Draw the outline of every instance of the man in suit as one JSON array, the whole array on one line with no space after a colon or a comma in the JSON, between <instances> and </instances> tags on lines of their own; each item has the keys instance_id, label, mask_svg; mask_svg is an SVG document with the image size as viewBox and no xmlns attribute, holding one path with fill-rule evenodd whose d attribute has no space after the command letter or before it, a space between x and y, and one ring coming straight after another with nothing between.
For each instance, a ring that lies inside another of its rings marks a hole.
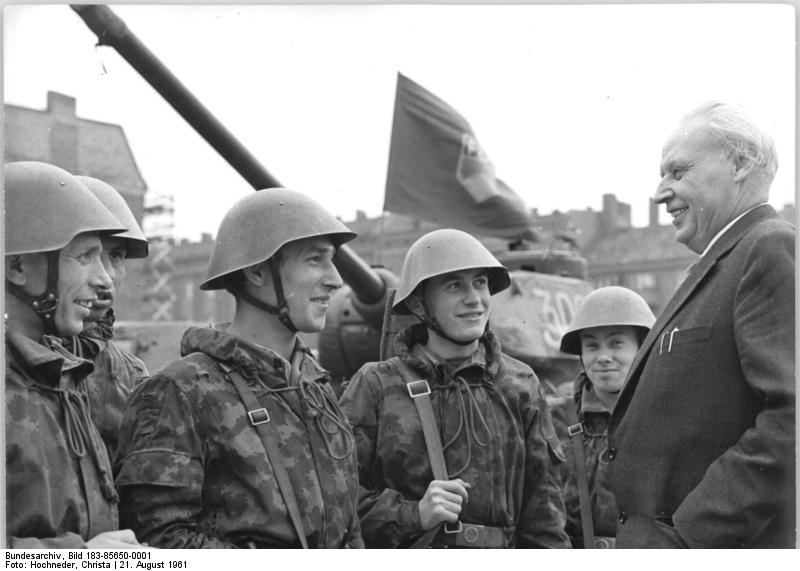
<instances>
[{"instance_id":1,"label":"man in suit","mask_svg":"<svg viewBox=\"0 0 800 571\"><path fill-rule=\"evenodd\" d=\"M608 454L618 507L617 548L688 547L795 547L795 439L794 226L778 220L775 210L765 203L777 166L773 141L735 107L712 101L687 114L664 147L655 202L665 205L677 231L676 238L700 256L644 340L612 416Z\"/></svg>"}]
</instances>

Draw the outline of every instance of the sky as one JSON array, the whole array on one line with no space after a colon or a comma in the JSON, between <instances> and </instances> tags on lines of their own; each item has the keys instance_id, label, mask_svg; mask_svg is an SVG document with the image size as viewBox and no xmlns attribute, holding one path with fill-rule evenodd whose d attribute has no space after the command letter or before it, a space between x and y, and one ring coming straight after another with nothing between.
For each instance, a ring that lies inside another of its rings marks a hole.
<instances>
[{"instance_id":1,"label":"sky","mask_svg":"<svg viewBox=\"0 0 800 571\"><path fill-rule=\"evenodd\" d=\"M611 193L631 205L634 226L647 224L648 201L658 183L661 148L683 114L705 100L720 99L742 105L775 139L780 164L769 201L778 208L795 200L796 180L795 12L792 5L740 4L674 4L556 5L427 5L217 6L111 5L115 13L284 186L307 193L344 220L354 219L357 209L376 217L382 211L397 72L401 72L456 108L469 122L500 177L540 213L602 207L602 194ZM214 234L226 209L253 189L110 47L95 48L96 37L67 5L5 7L3 22L4 102L44 110L48 89L76 97L78 117L119 124L123 127L140 170L151 192L175 196L175 237L197 239L204 232Z\"/></svg>"}]
</instances>

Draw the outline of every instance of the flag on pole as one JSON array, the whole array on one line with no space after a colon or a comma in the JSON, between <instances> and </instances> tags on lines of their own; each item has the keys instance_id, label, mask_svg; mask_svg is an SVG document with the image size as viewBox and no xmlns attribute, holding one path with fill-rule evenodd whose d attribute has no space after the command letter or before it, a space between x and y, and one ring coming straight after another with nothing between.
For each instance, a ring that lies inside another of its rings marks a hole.
<instances>
[{"instance_id":1,"label":"flag on pole","mask_svg":"<svg viewBox=\"0 0 800 571\"><path fill-rule=\"evenodd\" d=\"M405 76L398 74L389 162L383 210L427 220L448 227L456 228L475 234L512 240L523 239L538 241L539 236L534 228L532 219L521 198L501 180L495 176L495 168L479 143L469 123L451 106Z\"/></svg>"}]
</instances>

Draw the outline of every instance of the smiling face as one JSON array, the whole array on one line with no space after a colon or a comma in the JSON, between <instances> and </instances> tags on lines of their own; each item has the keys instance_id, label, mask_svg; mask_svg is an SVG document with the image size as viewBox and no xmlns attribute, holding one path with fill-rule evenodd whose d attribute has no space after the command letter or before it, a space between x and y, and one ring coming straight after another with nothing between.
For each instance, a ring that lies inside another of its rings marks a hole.
<instances>
[{"instance_id":1,"label":"smiling face","mask_svg":"<svg viewBox=\"0 0 800 571\"><path fill-rule=\"evenodd\" d=\"M665 204L677 232L676 239L697 253L702 253L712 238L732 220L752 205L753 201L737 178L737 165L722 145L709 131L702 119L695 119L682 124L664 146L661 165L661 179L654 198L656 203Z\"/></svg>"},{"instance_id":2,"label":"smiling face","mask_svg":"<svg viewBox=\"0 0 800 571\"><path fill-rule=\"evenodd\" d=\"M285 296L289 309L289 316L298 331L306 333L319 332L324 328L330 295L343 284L341 278L333 263L333 259L336 251L329 238L323 237L313 237L292 242L280 249L281 260L280 271Z\"/></svg>"},{"instance_id":3,"label":"smiling face","mask_svg":"<svg viewBox=\"0 0 800 571\"><path fill-rule=\"evenodd\" d=\"M583 329L580 334L581 344L581 358L585 372L596 392L603 396L617 395L623 387L629 370L639 348L638 337L635 328L630 326L604 326Z\"/></svg>"},{"instance_id":4,"label":"smiling face","mask_svg":"<svg viewBox=\"0 0 800 571\"><path fill-rule=\"evenodd\" d=\"M126 277L126 241L122 238L111 236L101 236L102 250L101 258L102 263L112 282L112 287L98 291L98 300L93 303L88 321L93 323L99 321L113 305L114 298L122 290Z\"/></svg>"},{"instance_id":5,"label":"smiling face","mask_svg":"<svg viewBox=\"0 0 800 571\"><path fill-rule=\"evenodd\" d=\"M422 292L431 318L437 321L445 333L453 339L463 342L476 341L483 335L490 315L490 297L488 274L485 269L468 269L433 277L424 282Z\"/></svg>"},{"instance_id":6,"label":"smiling face","mask_svg":"<svg viewBox=\"0 0 800 571\"><path fill-rule=\"evenodd\" d=\"M60 251L58 282L57 288L59 301L55 314L55 323L58 333L63 336L77 335L84 329L84 320L89 319L91 306L98 298L98 291L112 288L112 281L103 266L101 258L102 244L97 233L84 233L79 235Z\"/></svg>"}]
</instances>

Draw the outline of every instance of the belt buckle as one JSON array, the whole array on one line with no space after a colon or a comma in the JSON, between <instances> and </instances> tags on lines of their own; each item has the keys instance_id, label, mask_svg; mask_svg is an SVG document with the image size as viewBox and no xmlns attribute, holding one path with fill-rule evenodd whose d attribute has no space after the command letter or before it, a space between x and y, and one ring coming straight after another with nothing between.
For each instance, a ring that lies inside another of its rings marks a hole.
<instances>
[{"instance_id":1,"label":"belt buckle","mask_svg":"<svg viewBox=\"0 0 800 571\"><path fill-rule=\"evenodd\" d=\"M270 417L266 408L259 408L261 409L252 410L247 413L250 419L251 425L255 426L266 423L270 421Z\"/></svg>"},{"instance_id":2,"label":"belt buckle","mask_svg":"<svg viewBox=\"0 0 800 571\"><path fill-rule=\"evenodd\" d=\"M461 533L463 528L462 523L459 519L456 523L457 526L455 528L451 528L449 522L446 522L443 527L444 534L457 534Z\"/></svg>"},{"instance_id":3,"label":"belt buckle","mask_svg":"<svg viewBox=\"0 0 800 571\"><path fill-rule=\"evenodd\" d=\"M574 435L580 434L584 432L583 428L582 423L578 422L580 423L570 425L568 426L568 430L569 436L576 436Z\"/></svg>"},{"instance_id":4,"label":"belt buckle","mask_svg":"<svg viewBox=\"0 0 800 571\"><path fill-rule=\"evenodd\" d=\"M414 381L407 383L407 389L411 398L413 399L422 396L431 395L431 389L426 379L422 379L420 380Z\"/></svg>"},{"instance_id":5,"label":"belt buckle","mask_svg":"<svg viewBox=\"0 0 800 571\"><path fill-rule=\"evenodd\" d=\"M463 526L463 531L461 535L465 544L471 546L477 543L480 538L481 532L481 526L475 525L467 524Z\"/></svg>"},{"instance_id":6,"label":"belt buckle","mask_svg":"<svg viewBox=\"0 0 800 571\"><path fill-rule=\"evenodd\" d=\"M596 549L613 549L614 547L613 539L609 538L599 537L594 539L593 548Z\"/></svg>"}]
</instances>

